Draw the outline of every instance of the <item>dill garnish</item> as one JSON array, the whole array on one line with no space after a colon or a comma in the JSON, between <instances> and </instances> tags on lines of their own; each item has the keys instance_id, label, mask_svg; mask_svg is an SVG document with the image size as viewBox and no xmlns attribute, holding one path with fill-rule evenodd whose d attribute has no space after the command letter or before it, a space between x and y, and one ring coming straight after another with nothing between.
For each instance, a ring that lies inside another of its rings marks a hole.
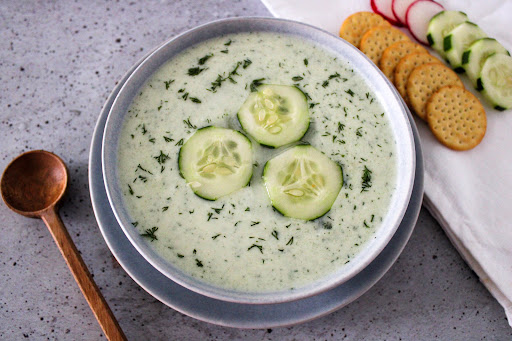
<instances>
[{"instance_id":1,"label":"dill garnish","mask_svg":"<svg viewBox=\"0 0 512 341\"><path fill-rule=\"evenodd\" d=\"M238 68L242 65L242 62L238 61L240 62L237 62L233 70L229 72L229 73L225 78L224 76L219 74L214 82L211 83L212 86L207 90L214 92L216 92L217 88L221 87L222 83L227 80L231 80L229 81L236 84L237 83L233 78L233 76L237 75L241 75L237 73Z\"/></svg>"},{"instance_id":2,"label":"dill garnish","mask_svg":"<svg viewBox=\"0 0 512 341\"><path fill-rule=\"evenodd\" d=\"M139 169L152 175L153 175L153 173L149 171L144 168L143 168L139 163L135 171L136 173L138 169Z\"/></svg>"},{"instance_id":3,"label":"dill garnish","mask_svg":"<svg viewBox=\"0 0 512 341\"><path fill-rule=\"evenodd\" d=\"M344 130L345 126L345 124L343 124L340 122L338 122L338 132L340 132Z\"/></svg>"},{"instance_id":4,"label":"dill garnish","mask_svg":"<svg viewBox=\"0 0 512 341\"><path fill-rule=\"evenodd\" d=\"M254 248L255 248L259 249L260 253L264 254L263 253L263 246L255 244L251 244L253 245L249 247L248 250L249 251Z\"/></svg>"},{"instance_id":5,"label":"dill garnish","mask_svg":"<svg viewBox=\"0 0 512 341\"><path fill-rule=\"evenodd\" d=\"M303 77L299 76L296 76L292 77L292 80L295 81L299 81L303 80Z\"/></svg>"},{"instance_id":6,"label":"dill garnish","mask_svg":"<svg viewBox=\"0 0 512 341\"><path fill-rule=\"evenodd\" d=\"M260 222L258 221L252 221L250 226L254 226L260 224Z\"/></svg>"},{"instance_id":7,"label":"dill garnish","mask_svg":"<svg viewBox=\"0 0 512 341\"><path fill-rule=\"evenodd\" d=\"M170 86L174 81L173 79L172 79L168 81L164 81L165 86L166 90L168 90Z\"/></svg>"},{"instance_id":8,"label":"dill garnish","mask_svg":"<svg viewBox=\"0 0 512 341\"><path fill-rule=\"evenodd\" d=\"M198 266L199 267L203 267L203 264L199 259L195 259L197 267Z\"/></svg>"},{"instance_id":9,"label":"dill garnish","mask_svg":"<svg viewBox=\"0 0 512 341\"><path fill-rule=\"evenodd\" d=\"M262 81L266 79L264 78L260 78L252 81L250 85L250 91L252 92L256 92L258 87L263 84Z\"/></svg>"},{"instance_id":10,"label":"dill garnish","mask_svg":"<svg viewBox=\"0 0 512 341\"><path fill-rule=\"evenodd\" d=\"M278 233L278 231L274 230L273 231L271 234L275 239L276 237L276 240L279 240Z\"/></svg>"},{"instance_id":11,"label":"dill garnish","mask_svg":"<svg viewBox=\"0 0 512 341\"><path fill-rule=\"evenodd\" d=\"M360 128L357 128L356 133L357 136L362 137L362 132L361 131L362 127L358 127Z\"/></svg>"},{"instance_id":12,"label":"dill garnish","mask_svg":"<svg viewBox=\"0 0 512 341\"><path fill-rule=\"evenodd\" d=\"M291 239L285 244L288 245L292 245L294 241L294 237L289 238Z\"/></svg>"},{"instance_id":13,"label":"dill garnish","mask_svg":"<svg viewBox=\"0 0 512 341\"><path fill-rule=\"evenodd\" d=\"M174 141L175 140L170 137L164 136L163 137L166 143L167 141L167 143L170 142Z\"/></svg>"},{"instance_id":14,"label":"dill garnish","mask_svg":"<svg viewBox=\"0 0 512 341\"><path fill-rule=\"evenodd\" d=\"M174 145L179 146L183 145L184 141L183 138L181 139Z\"/></svg>"},{"instance_id":15,"label":"dill garnish","mask_svg":"<svg viewBox=\"0 0 512 341\"><path fill-rule=\"evenodd\" d=\"M193 125L190 120L190 116L187 120L183 120L184 123L188 128L193 129L197 129L197 126Z\"/></svg>"},{"instance_id":16,"label":"dill garnish","mask_svg":"<svg viewBox=\"0 0 512 341\"><path fill-rule=\"evenodd\" d=\"M217 235L210 237L214 240L220 236L222 234L217 234Z\"/></svg>"},{"instance_id":17,"label":"dill garnish","mask_svg":"<svg viewBox=\"0 0 512 341\"><path fill-rule=\"evenodd\" d=\"M204 65L208 59L212 57L214 55L212 54L208 54L198 60L198 64L200 65Z\"/></svg>"},{"instance_id":18,"label":"dill garnish","mask_svg":"<svg viewBox=\"0 0 512 341\"><path fill-rule=\"evenodd\" d=\"M224 44L226 46L230 46L232 42L231 38L229 41Z\"/></svg>"},{"instance_id":19,"label":"dill garnish","mask_svg":"<svg viewBox=\"0 0 512 341\"><path fill-rule=\"evenodd\" d=\"M192 102L197 103L201 103L201 100L197 99L199 98L193 97L189 97Z\"/></svg>"},{"instance_id":20,"label":"dill garnish","mask_svg":"<svg viewBox=\"0 0 512 341\"><path fill-rule=\"evenodd\" d=\"M149 238L152 243L154 240L158 240L157 235L156 237L155 233L158 229L159 228L155 226L150 229L146 229L144 233L140 234L143 237Z\"/></svg>"},{"instance_id":21,"label":"dill garnish","mask_svg":"<svg viewBox=\"0 0 512 341\"><path fill-rule=\"evenodd\" d=\"M167 160L171 159L170 158L168 154L164 154L162 150L160 150L160 155L153 157L159 164L164 164Z\"/></svg>"},{"instance_id":22,"label":"dill garnish","mask_svg":"<svg viewBox=\"0 0 512 341\"><path fill-rule=\"evenodd\" d=\"M168 210L169 208L169 206L166 206L162 208L162 212L164 212Z\"/></svg>"},{"instance_id":23,"label":"dill garnish","mask_svg":"<svg viewBox=\"0 0 512 341\"><path fill-rule=\"evenodd\" d=\"M350 89L346 91L345 92L351 96L352 97L353 97L355 93Z\"/></svg>"},{"instance_id":24,"label":"dill garnish","mask_svg":"<svg viewBox=\"0 0 512 341\"><path fill-rule=\"evenodd\" d=\"M364 167L362 178L362 187L361 192L362 192L368 191L368 187L369 189L372 185L372 181L371 183L372 177L372 171L368 169L366 165Z\"/></svg>"},{"instance_id":25,"label":"dill garnish","mask_svg":"<svg viewBox=\"0 0 512 341\"><path fill-rule=\"evenodd\" d=\"M129 193L130 195L134 195L134 192L130 185L128 183Z\"/></svg>"},{"instance_id":26,"label":"dill garnish","mask_svg":"<svg viewBox=\"0 0 512 341\"><path fill-rule=\"evenodd\" d=\"M214 213L220 214L220 213L223 209L225 205L223 204L221 208L213 208L212 206L212 209L216 212Z\"/></svg>"},{"instance_id":27,"label":"dill garnish","mask_svg":"<svg viewBox=\"0 0 512 341\"><path fill-rule=\"evenodd\" d=\"M243 62L242 68L245 69L250 65L252 64L252 61L249 59L245 59Z\"/></svg>"},{"instance_id":28,"label":"dill garnish","mask_svg":"<svg viewBox=\"0 0 512 341\"><path fill-rule=\"evenodd\" d=\"M207 69L205 68L196 67L192 68L189 68L187 72L188 75L190 76L194 76L198 75L203 71Z\"/></svg>"},{"instance_id":29,"label":"dill garnish","mask_svg":"<svg viewBox=\"0 0 512 341\"><path fill-rule=\"evenodd\" d=\"M308 66L308 62L309 64L308 59L304 59L304 62L305 66Z\"/></svg>"}]
</instances>

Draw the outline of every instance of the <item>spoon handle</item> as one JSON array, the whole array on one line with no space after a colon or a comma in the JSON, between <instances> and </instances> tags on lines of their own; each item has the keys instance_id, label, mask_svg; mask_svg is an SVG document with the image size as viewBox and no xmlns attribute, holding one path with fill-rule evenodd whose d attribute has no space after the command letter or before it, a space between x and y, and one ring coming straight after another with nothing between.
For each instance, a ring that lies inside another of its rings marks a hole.
<instances>
[{"instance_id":1,"label":"spoon handle","mask_svg":"<svg viewBox=\"0 0 512 341\"><path fill-rule=\"evenodd\" d=\"M58 213L56 208L53 207L42 214L42 218L49 229L65 260L88 303L108 340L127 340L115 317L91 276L84 262L71 238Z\"/></svg>"}]
</instances>

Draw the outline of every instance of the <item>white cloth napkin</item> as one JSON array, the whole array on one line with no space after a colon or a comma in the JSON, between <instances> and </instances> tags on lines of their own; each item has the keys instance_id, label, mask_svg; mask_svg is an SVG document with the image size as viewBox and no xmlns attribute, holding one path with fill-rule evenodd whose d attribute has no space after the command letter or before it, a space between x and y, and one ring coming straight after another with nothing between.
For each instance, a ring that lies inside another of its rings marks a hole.
<instances>
[{"instance_id":1,"label":"white cloth napkin","mask_svg":"<svg viewBox=\"0 0 512 341\"><path fill-rule=\"evenodd\" d=\"M416 123L420 133L425 159L425 206L439 222L454 245L466 261L478 275L483 283L504 308L510 325L512 326L512 110L499 112L491 108L473 88L465 76L461 76L467 88L479 97L486 108L488 124L486 135L481 144L472 150L463 152L452 151L439 143L432 134L424 122L416 118ZM300 21L317 26L333 34L338 34L339 28L346 17L358 11L371 11L369 0L262 0L274 16ZM495 38L510 51L512 51L512 0L444 0L438 0L448 10L460 10L466 13L471 21L475 22L491 37Z\"/></svg>"}]
</instances>

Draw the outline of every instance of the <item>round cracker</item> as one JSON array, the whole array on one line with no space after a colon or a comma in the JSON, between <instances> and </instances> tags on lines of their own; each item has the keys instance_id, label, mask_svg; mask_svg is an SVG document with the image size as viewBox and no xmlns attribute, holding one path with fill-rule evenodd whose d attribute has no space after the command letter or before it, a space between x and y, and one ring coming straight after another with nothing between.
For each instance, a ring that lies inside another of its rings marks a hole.
<instances>
[{"instance_id":1,"label":"round cracker","mask_svg":"<svg viewBox=\"0 0 512 341\"><path fill-rule=\"evenodd\" d=\"M478 99L469 91L461 87L451 85L442 87L435 92L430 98L426 106L428 124L435 137L443 144L448 147L455 150L467 150L476 147L482 140L485 134L487 125L486 114L484 108Z\"/></svg>"},{"instance_id":2,"label":"round cracker","mask_svg":"<svg viewBox=\"0 0 512 341\"><path fill-rule=\"evenodd\" d=\"M432 94L442 87L448 85L455 85L464 88L463 83L455 72L443 64L437 63L429 63L416 67L411 73L407 82L407 95L412 108L420 118L426 120L426 104Z\"/></svg>"},{"instance_id":3,"label":"round cracker","mask_svg":"<svg viewBox=\"0 0 512 341\"><path fill-rule=\"evenodd\" d=\"M442 63L439 59L426 53L411 53L400 60L395 69L394 74L394 84L397 89L404 100L408 105L410 104L407 95L407 81L412 71L418 66L430 63Z\"/></svg>"},{"instance_id":4,"label":"round cracker","mask_svg":"<svg viewBox=\"0 0 512 341\"><path fill-rule=\"evenodd\" d=\"M358 12L353 14L346 18L341 27L339 32L339 36L359 48L361 39L366 32L372 28L378 26L390 26L390 23L381 16L375 13L369 12Z\"/></svg>"},{"instance_id":5,"label":"round cracker","mask_svg":"<svg viewBox=\"0 0 512 341\"><path fill-rule=\"evenodd\" d=\"M365 33L361 39L360 50L367 56L377 65L382 56L383 53L386 48L399 41L410 40L404 33L397 29L393 27L389 26L378 26L369 30Z\"/></svg>"},{"instance_id":6,"label":"round cracker","mask_svg":"<svg viewBox=\"0 0 512 341\"><path fill-rule=\"evenodd\" d=\"M412 53L429 53L426 49L419 45L411 41L400 41L391 45L385 49L381 58L379 62L379 67L381 70L392 83L394 80L394 72L397 65L403 57Z\"/></svg>"}]
</instances>

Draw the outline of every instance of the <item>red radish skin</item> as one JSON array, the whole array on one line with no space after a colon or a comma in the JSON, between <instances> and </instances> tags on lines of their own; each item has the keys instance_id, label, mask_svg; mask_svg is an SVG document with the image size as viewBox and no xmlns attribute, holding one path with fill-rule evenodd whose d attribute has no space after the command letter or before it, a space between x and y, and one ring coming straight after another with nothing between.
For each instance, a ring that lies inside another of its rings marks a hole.
<instances>
[{"instance_id":1,"label":"red radish skin","mask_svg":"<svg viewBox=\"0 0 512 341\"><path fill-rule=\"evenodd\" d=\"M370 4L373 11L378 14L385 18L387 20L392 24L398 26L402 26L402 25L397 19L394 15L392 9L392 1L394 0L371 0Z\"/></svg>"},{"instance_id":2,"label":"red radish skin","mask_svg":"<svg viewBox=\"0 0 512 341\"><path fill-rule=\"evenodd\" d=\"M440 4L434 1L428 0L418 0L410 5L406 13L406 22L410 32L414 38L423 44L428 45L427 35L428 25L431 18L436 14L444 10L444 7Z\"/></svg>"},{"instance_id":3,"label":"red radish skin","mask_svg":"<svg viewBox=\"0 0 512 341\"><path fill-rule=\"evenodd\" d=\"M402 24L402 25L407 26L406 18L406 14L408 9L410 5L416 1L417 0L392 0L392 11L397 20Z\"/></svg>"}]
</instances>

